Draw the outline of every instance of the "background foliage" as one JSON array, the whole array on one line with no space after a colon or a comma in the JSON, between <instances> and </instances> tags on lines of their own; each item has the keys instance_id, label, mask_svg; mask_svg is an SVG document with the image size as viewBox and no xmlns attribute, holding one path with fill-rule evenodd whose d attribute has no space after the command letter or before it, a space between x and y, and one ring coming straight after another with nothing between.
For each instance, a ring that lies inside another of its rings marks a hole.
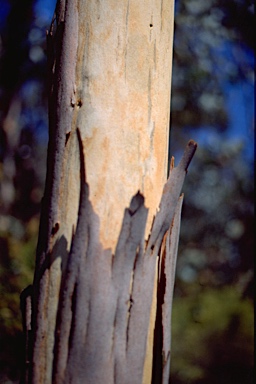
<instances>
[{"instance_id":1,"label":"background foliage","mask_svg":"<svg viewBox=\"0 0 256 384\"><path fill-rule=\"evenodd\" d=\"M171 116L171 152L179 158L181 149L190 136L200 144L189 170L184 189L185 194L173 310L171 382L176 384L193 383L233 383L240 384L253 382L252 370L253 364L253 244L254 240L253 225L253 186L254 96L253 92L254 58L252 34L254 10L252 1L233 1L211 0L207 1L179 0L176 5L173 78Z\"/></svg>"},{"instance_id":2,"label":"background foliage","mask_svg":"<svg viewBox=\"0 0 256 384\"><path fill-rule=\"evenodd\" d=\"M252 289L253 239L253 123L252 116L253 94L252 90L254 57L253 48L253 1L231 0L178 0L176 4L175 31L171 117L171 152L178 161L181 151L190 136L199 142L199 148L190 168L185 187L185 196L173 310L171 382L175 384L228 383L243 384L252 383L253 329L253 293ZM54 1L21 1L2 0L0 14L0 290L0 383L17 382L22 354L22 339L19 295L22 289L32 282L40 205L44 185L47 139L47 91L46 76L45 31L49 26L54 7ZM235 131L232 121L238 118L248 131ZM242 104L231 96L242 90Z\"/></svg>"}]
</instances>

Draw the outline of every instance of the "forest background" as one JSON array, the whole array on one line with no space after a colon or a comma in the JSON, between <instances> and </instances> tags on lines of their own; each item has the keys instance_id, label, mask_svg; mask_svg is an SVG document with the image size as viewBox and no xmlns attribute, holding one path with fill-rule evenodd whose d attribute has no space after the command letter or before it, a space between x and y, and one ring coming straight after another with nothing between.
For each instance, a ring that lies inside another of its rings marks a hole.
<instances>
[{"instance_id":1,"label":"forest background","mask_svg":"<svg viewBox=\"0 0 256 384\"><path fill-rule=\"evenodd\" d=\"M175 0L175 30L172 84L170 151L177 163L186 142L191 138L199 142L199 148L191 166L184 187L185 192L173 309L171 377L172 384L217 384L252 384L253 354L253 244L254 240L253 223L254 119L254 42L253 38L254 6L252 0ZM32 282L40 211L46 168L46 156L48 137L46 59L46 39L45 32L49 27L55 5L53 0L26 0L22 1L0 0L0 296L0 383L18 383L23 347L19 296L22 289Z\"/></svg>"}]
</instances>

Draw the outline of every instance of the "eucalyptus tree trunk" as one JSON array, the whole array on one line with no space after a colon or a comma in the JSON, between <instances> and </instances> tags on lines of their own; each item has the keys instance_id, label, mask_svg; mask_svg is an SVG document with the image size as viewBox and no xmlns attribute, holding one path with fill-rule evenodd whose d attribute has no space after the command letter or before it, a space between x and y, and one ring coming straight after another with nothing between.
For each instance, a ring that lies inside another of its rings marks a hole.
<instances>
[{"instance_id":1,"label":"eucalyptus tree trunk","mask_svg":"<svg viewBox=\"0 0 256 384\"><path fill-rule=\"evenodd\" d=\"M49 81L49 139L46 184L43 198L34 282L22 295L23 320L26 337L26 368L22 380L26 383L71 383L116 384L168 383L170 362L170 331L172 299L182 200L180 193L187 168L196 148L196 143L190 141L177 168L172 159L169 179L166 183L167 173L173 29L173 0L122 0L118 1L60 0L48 35Z\"/></svg>"}]
</instances>

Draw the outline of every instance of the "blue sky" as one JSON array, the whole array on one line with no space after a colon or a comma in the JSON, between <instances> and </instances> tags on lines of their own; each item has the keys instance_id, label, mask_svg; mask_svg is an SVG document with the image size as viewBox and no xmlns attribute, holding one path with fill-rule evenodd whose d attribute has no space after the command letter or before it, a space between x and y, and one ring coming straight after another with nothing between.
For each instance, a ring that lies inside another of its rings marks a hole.
<instances>
[{"instance_id":1,"label":"blue sky","mask_svg":"<svg viewBox=\"0 0 256 384\"><path fill-rule=\"evenodd\" d=\"M225 77L225 65L221 68L215 68L221 81L223 93L225 97L225 104L228 117L228 128L222 135L223 140L236 141L242 141L244 145L244 154L247 160L252 160L254 156L254 106L255 102L254 93L254 79L249 80L244 78L238 83L228 83ZM226 42L216 50L216 55L221 55L227 65L232 65L233 60L239 60L242 65L253 68L254 64L254 54L242 45L235 47ZM50 23L53 15L56 2L55 0L37 0L34 5L35 17L40 17L46 24ZM220 134L212 127L201 127L191 130L194 139L198 141L201 145L207 144L210 140L214 140L214 137ZM10 9L9 2L5 0L1 0L0 20L2 26Z\"/></svg>"}]
</instances>

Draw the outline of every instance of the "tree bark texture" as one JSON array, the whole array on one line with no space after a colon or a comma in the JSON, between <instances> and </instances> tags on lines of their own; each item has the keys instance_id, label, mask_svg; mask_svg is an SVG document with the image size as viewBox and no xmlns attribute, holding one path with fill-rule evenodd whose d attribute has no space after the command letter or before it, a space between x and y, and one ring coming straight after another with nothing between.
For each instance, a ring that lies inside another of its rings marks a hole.
<instances>
[{"instance_id":1,"label":"tree bark texture","mask_svg":"<svg viewBox=\"0 0 256 384\"><path fill-rule=\"evenodd\" d=\"M196 148L196 143L190 141L177 168L172 159L169 180L165 183L167 166L173 27L173 0L116 1L62 0L57 3L55 18L48 33L49 80L49 137L46 184L43 200L33 287L23 294L24 325L26 332L26 366L23 381L27 383L119 383L168 383L170 362L170 320L182 198L180 194L187 168Z\"/></svg>"}]
</instances>

